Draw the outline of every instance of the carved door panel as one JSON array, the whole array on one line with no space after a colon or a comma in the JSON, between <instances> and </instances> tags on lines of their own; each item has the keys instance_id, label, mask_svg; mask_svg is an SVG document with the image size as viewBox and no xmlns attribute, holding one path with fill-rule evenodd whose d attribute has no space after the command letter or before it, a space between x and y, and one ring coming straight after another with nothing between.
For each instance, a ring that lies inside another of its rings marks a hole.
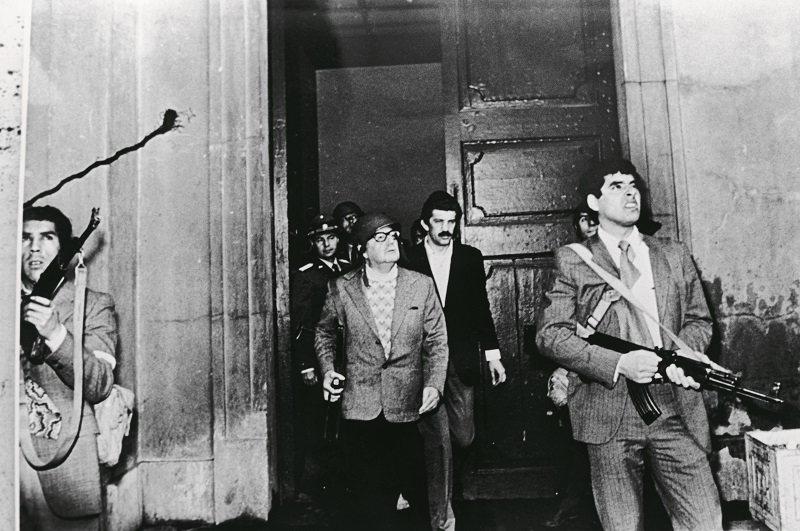
<instances>
[{"instance_id":1,"label":"carved door panel","mask_svg":"<svg viewBox=\"0 0 800 531\"><path fill-rule=\"evenodd\" d=\"M446 166L449 190L461 201L465 213L462 229L463 241L482 250L488 261L490 300L510 381L493 390L486 374L478 394L476 452L464 485L467 497L551 496L554 492L564 434L545 395L547 378L552 369L535 351L535 311L551 274L553 249L574 239L570 212L577 204L576 180L592 161L618 155L619 147L609 0L448 0L443 11L443 79L445 112Z\"/></svg>"}]
</instances>

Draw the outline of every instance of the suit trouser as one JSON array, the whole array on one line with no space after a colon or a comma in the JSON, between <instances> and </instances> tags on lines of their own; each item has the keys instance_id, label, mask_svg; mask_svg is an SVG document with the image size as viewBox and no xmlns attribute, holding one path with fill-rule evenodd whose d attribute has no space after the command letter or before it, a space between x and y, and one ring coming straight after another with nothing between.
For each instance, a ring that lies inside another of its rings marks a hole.
<instances>
[{"instance_id":1,"label":"suit trouser","mask_svg":"<svg viewBox=\"0 0 800 531\"><path fill-rule=\"evenodd\" d=\"M453 462L453 444L463 447L469 446L474 439L475 430L474 419L474 388L463 384L459 378L452 363L449 363L443 401L434 413L422 418L419 423L419 430L423 436L431 527L433 531L455 530L455 518L452 506L453 482L454 467Z\"/></svg>"},{"instance_id":2,"label":"suit trouser","mask_svg":"<svg viewBox=\"0 0 800 531\"><path fill-rule=\"evenodd\" d=\"M401 423L389 423L381 413L377 418L369 421L342 420L340 434L340 442L346 465L346 480L353 496L348 500L352 521L350 529L376 530L391 529L399 520L396 508L397 495L403 487L411 490L404 493L409 499L413 509L418 511L426 506L425 480L421 438L415 422Z\"/></svg>"},{"instance_id":3,"label":"suit trouser","mask_svg":"<svg viewBox=\"0 0 800 531\"><path fill-rule=\"evenodd\" d=\"M295 420L296 431L299 440L297 456L297 460L301 474L298 491L310 494L315 494L319 491L320 472L323 442L323 430L325 418L326 404L323 399L323 393L320 381L312 386L307 386L301 382L297 382L298 387L295 391L296 404L295 413Z\"/></svg>"},{"instance_id":4,"label":"suit trouser","mask_svg":"<svg viewBox=\"0 0 800 531\"><path fill-rule=\"evenodd\" d=\"M656 398L663 411L662 416L648 427L637 414L630 400L626 400L621 427L612 440L603 444L587 444L591 464L592 486L598 513L605 530L643 530L643 475L645 464L649 465L659 495L670 517L675 531L688 530L714 531L722 529L720 501L706 453L692 437L673 404L666 404ZM657 386L669 390L667 385Z\"/></svg>"}]
</instances>

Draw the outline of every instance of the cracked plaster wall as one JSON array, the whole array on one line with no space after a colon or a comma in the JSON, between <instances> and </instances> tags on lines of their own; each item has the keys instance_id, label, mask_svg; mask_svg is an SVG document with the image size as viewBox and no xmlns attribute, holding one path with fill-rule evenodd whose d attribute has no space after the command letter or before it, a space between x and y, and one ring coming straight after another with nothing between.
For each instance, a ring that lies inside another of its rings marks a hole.
<instances>
[{"instance_id":1,"label":"cracked plaster wall","mask_svg":"<svg viewBox=\"0 0 800 531\"><path fill-rule=\"evenodd\" d=\"M719 328L713 352L722 364L741 374L745 385L767 391L775 380L781 382L782 396L796 407L800 402L800 242L795 227L800 214L800 79L800 3L790 0L767 2L716 0L697 2L677 0L661 3L671 8L678 79L678 95L686 170L692 245ZM797 427L797 409L789 409L779 415L753 403L735 404L726 399L713 410L712 421L718 446L724 448L719 457L721 489L725 499L744 499L741 433L746 430Z\"/></svg>"}]
</instances>

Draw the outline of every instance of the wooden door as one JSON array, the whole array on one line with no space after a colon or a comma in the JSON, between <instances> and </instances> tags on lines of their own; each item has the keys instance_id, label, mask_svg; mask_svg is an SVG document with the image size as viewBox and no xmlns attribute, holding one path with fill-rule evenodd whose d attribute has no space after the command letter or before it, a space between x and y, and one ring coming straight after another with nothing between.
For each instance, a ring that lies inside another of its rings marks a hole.
<instances>
[{"instance_id":1,"label":"wooden door","mask_svg":"<svg viewBox=\"0 0 800 531\"><path fill-rule=\"evenodd\" d=\"M448 0L443 10L443 92L445 111L446 165L448 188L461 202L465 213L462 227L463 241L482 250L485 256L490 300L509 382L493 390L485 373L477 398L477 435L474 456L464 480L466 498L554 496L567 432L546 396L546 381L553 367L535 351L535 317L542 293L552 277L552 250L573 240L570 211L578 204L577 179L592 161L619 154L619 145L609 0Z\"/></svg>"}]
</instances>

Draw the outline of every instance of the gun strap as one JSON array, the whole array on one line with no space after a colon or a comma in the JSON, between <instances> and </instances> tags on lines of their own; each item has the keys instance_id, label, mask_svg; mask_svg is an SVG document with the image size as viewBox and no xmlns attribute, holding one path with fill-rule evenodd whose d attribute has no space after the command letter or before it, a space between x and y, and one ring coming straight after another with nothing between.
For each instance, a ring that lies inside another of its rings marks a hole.
<instances>
[{"instance_id":1,"label":"gun strap","mask_svg":"<svg viewBox=\"0 0 800 531\"><path fill-rule=\"evenodd\" d=\"M594 310L587 320L586 327L577 322L576 334L580 337L585 339L586 338L596 331L597 327L607 312L611 305L612 301L602 298L601 298Z\"/></svg>"},{"instance_id":2,"label":"gun strap","mask_svg":"<svg viewBox=\"0 0 800 531\"><path fill-rule=\"evenodd\" d=\"M60 435L60 443L54 455L47 461L40 458L33 445L29 428L20 430L20 444L23 456L32 468L38 471L46 471L57 467L63 463L69 455L77 441L82 421L83 411L83 380L84 375L83 352L83 337L86 285L86 269L82 259L82 253L79 252L79 262L75 269L75 291L73 311L73 342L74 346L73 355L73 401L72 414L66 427Z\"/></svg>"},{"instance_id":3,"label":"gun strap","mask_svg":"<svg viewBox=\"0 0 800 531\"><path fill-rule=\"evenodd\" d=\"M675 344L680 349L693 350L681 339L674 333L663 325L658 318L653 316L638 300L629 288L618 278L607 271L594 261L591 251L583 245L576 243L566 245L575 252L580 257L607 283L644 315L654 321L660 328Z\"/></svg>"}]
</instances>

